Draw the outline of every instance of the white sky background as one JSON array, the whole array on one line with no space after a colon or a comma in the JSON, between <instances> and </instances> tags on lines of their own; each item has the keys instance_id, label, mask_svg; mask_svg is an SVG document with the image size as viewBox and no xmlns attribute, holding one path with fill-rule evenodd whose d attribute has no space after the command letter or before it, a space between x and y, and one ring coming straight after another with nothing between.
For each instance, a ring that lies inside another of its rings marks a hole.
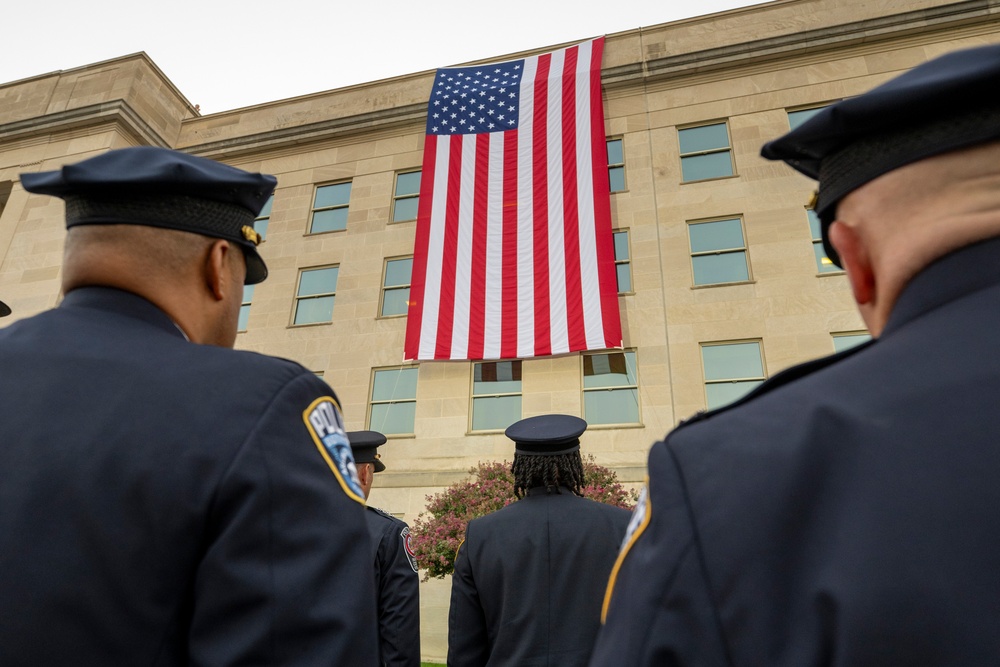
<instances>
[{"instance_id":1,"label":"white sky background","mask_svg":"<svg viewBox=\"0 0 1000 667\"><path fill-rule=\"evenodd\" d=\"M144 50L183 94L205 114L513 53L755 4L755 0L481 0L332 0L280 0L270 3L247 0L168 0L156 4L133 0L57 0L49 2L17 0L5 4L0 49L0 84L54 71L71 69Z\"/></svg>"}]
</instances>

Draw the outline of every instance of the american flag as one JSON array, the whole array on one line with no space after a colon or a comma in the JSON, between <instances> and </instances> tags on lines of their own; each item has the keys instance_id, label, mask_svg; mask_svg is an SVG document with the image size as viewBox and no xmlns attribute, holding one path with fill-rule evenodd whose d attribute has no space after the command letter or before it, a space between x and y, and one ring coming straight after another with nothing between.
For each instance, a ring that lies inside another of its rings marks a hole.
<instances>
[{"instance_id":1,"label":"american flag","mask_svg":"<svg viewBox=\"0 0 1000 667\"><path fill-rule=\"evenodd\" d=\"M438 69L429 101L405 346L405 359L500 359L532 357L622 346L615 269L600 74L603 37L551 53L497 64Z\"/></svg>"}]
</instances>

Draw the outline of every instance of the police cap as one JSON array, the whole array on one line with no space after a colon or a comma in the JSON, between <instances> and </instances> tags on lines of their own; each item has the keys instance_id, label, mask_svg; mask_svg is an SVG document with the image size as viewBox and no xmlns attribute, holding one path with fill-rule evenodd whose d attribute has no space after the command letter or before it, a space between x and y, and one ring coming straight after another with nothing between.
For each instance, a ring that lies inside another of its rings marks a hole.
<instances>
[{"instance_id":1,"label":"police cap","mask_svg":"<svg viewBox=\"0 0 1000 667\"><path fill-rule=\"evenodd\" d=\"M387 442L387 437L378 431L364 430L360 431L347 432L348 437L356 463L374 463L374 472L381 472L386 469L377 452L377 448Z\"/></svg>"},{"instance_id":2,"label":"police cap","mask_svg":"<svg viewBox=\"0 0 1000 667\"><path fill-rule=\"evenodd\" d=\"M559 455L579 450L579 436L587 429L587 422L579 417L561 414L550 414L525 418L506 428L505 435L515 442L515 452L524 455Z\"/></svg>"},{"instance_id":3,"label":"police cap","mask_svg":"<svg viewBox=\"0 0 1000 667\"><path fill-rule=\"evenodd\" d=\"M21 174L21 182L26 191L60 197L66 201L66 228L87 224L133 224L179 230L228 240L240 246L245 253L247 268L245 284L256 284L267 278L267 269L256 248L262 239L253 228L253 222L273 191L277 181L273 176L248 172L211 160L160 147L132 147L108 152L55 171Z\"/></svg>"},{"instance_id":4,"label":"police cap","mask_svg":"<svg viewBox=\"0 0 1000 667\"><path fill-rule=\"evenodd\" d=\"M823 245L828 257L839 266L840 260L828 239L828 229L835 217L837 203L850 192L883 174L911 163L943 153L1000 139L1000 44L949 53L927 62L861 95L824 108L796 129L762 147L762 156L768 159L784 161L797 170L819 182L815 210L821 222Z\"/></svg>"}]
</instances>

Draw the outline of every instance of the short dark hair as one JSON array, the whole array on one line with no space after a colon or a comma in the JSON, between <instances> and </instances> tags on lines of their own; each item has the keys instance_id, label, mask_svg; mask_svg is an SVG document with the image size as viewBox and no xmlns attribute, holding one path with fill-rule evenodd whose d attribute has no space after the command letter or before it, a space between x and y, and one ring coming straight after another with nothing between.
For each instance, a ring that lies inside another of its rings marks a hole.
<instances>
[{"instance_id":1,"label":"short dark hair","mask_svg":"<svg viewBox=\"0 0 1000 667\"><path fill-rule=\"evenodd\" d=\"M581 496L584 483L584 474L582 460L579 450L556 455L525 455L515 452L512 470L514 477L515 495L520 499L530 488L545 487L547 493L561 493L559 486L567 487L576 495Z\"/></svg>"}]
</instances>

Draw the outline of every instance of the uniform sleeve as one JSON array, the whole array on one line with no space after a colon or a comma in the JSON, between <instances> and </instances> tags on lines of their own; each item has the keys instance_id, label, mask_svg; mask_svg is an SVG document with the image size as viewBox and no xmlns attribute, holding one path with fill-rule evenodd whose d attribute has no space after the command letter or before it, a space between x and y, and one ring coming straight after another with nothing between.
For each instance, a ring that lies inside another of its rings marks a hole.
<instances>
[{"instance_id":1,"label":"uniform sleeve","mask_svg":"<svg viewBox=\"0 0 1000 667\"><path fill-rule=\"evenodd\" d=\"M379 602L378 606L380 647L382 664L391 667L420 667L419 582L415 560L409 552L409 528L404 522L392 521L388 524L388 534L383 536L379 549L380 570L382 574L379 584Z\"/></svg>"},{"instance_id":2,"label":"uniform sleeve","mask_svg":"<svg viewBox=\"0 0 1000 667\"><path fill-rule=\"evenodd\" d=\"M679 471L666 444L661 442L654 445L649 458L649 479L643 517L643 502L638 506L609 584L609 603L605 621L599 633L590 664L594 667L699 665L709 666L730 664L699 554L689 506Z\"/></svg>"},{"instance_id":3,"label":"uniform sleeve","mask_svg":"<svg viewBox=\"0 0 1000 667\"><path fill-rule=\"evenodd\" d=\"M473 576L468 547L469 532L472 528L471 521L465 540L459 548L455 563L455 569L452 579L451 601L449 610L448 655L447 663L449 667L475 667L485 665L490 655L489 641L484 614Z\"/></svg>"},{"instance_id":4,"label":"uniform sleeve","mask_svg":"<svg viewBox=\"0 0 1000 667\"><path fill-rule=\"evenodd\" d=\"M305 372L285 386L264 410L229 466L217 490L204 537L204 549L191 594L192 618L189 634L190 663L201 665L376 665L377 649L374 585L369 539L360 492L337 401L326 384Z\"/></svg>"}]
</instances>

